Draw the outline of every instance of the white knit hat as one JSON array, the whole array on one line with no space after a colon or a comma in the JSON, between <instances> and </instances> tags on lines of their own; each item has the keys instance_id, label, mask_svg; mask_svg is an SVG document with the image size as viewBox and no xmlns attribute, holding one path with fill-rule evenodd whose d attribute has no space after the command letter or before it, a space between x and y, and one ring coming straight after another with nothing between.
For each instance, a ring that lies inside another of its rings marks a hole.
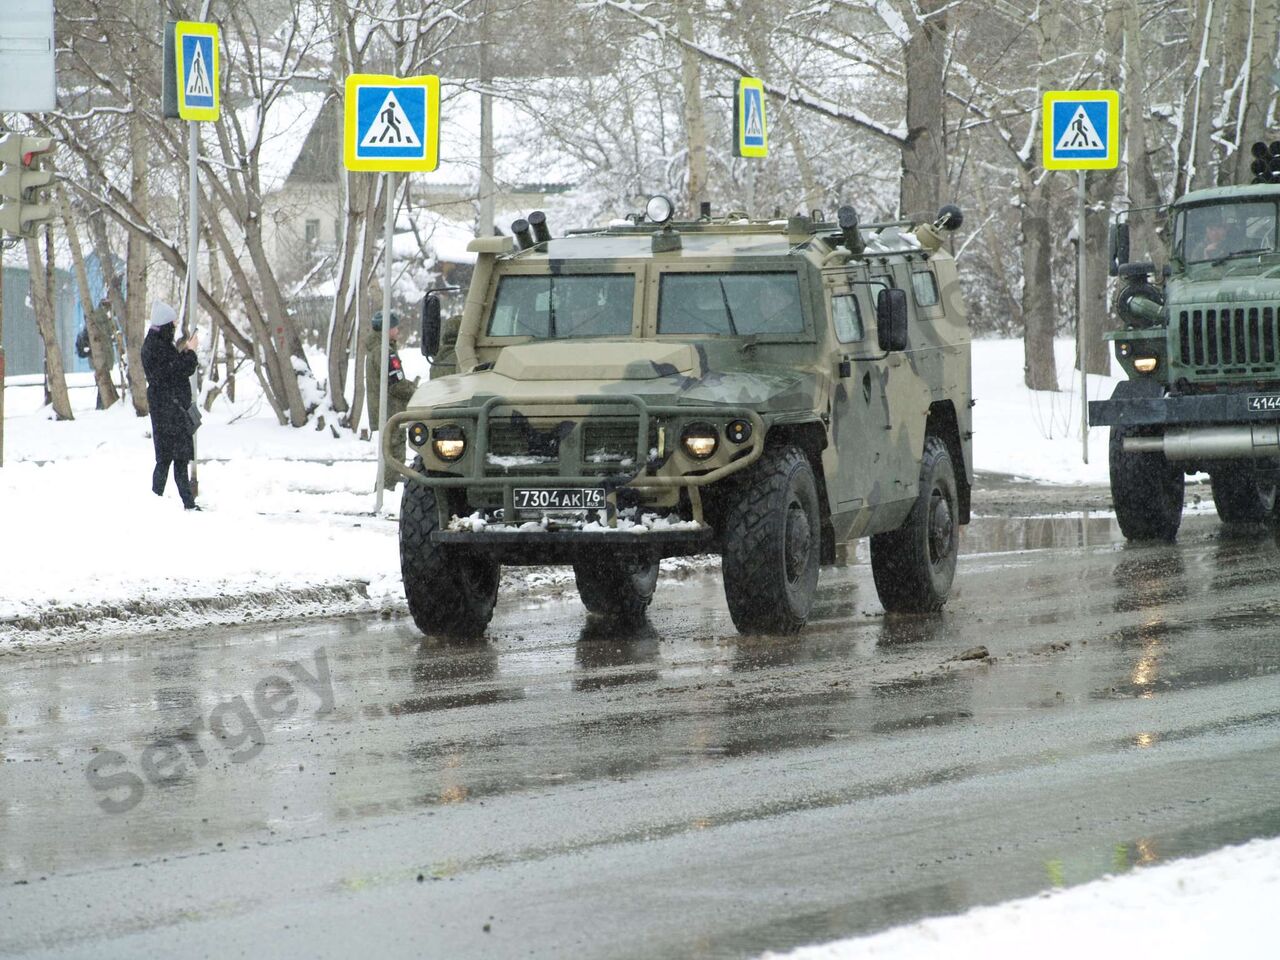
<instances>
[{"instance_id":1,"label":"white knit hat","mask_svg":"<svg viewBox=\"0 0 1280 960\"><path fill-rule=\"evenodd\" d=\"M177 319L177 314L173 307L161 301L155 301L152 308L150 330L156 330L168 324L175 323Z\"/></svg>"}]
</instances>

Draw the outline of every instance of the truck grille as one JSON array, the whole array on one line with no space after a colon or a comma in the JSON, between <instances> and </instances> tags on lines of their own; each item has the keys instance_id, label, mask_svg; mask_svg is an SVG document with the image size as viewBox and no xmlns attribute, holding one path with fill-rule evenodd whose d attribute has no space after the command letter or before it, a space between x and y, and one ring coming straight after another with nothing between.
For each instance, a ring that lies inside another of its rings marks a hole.
<instances>
[{"instance_id":1,"label":"truck grille","mask_svg":"<svg viewBox=\"0 0 1280 960\"><path fill-rule=\"evenodd\" d=\"M1178 332L1178 357L1183 366L1192 367L1203 373L1251 375L1273 373L1277 362L1277 345L1280 340L1280 333L1277 329L1280 312L1271 307L1254 308L1187 310L1181 311Z\"/></svg>"}]
</instances>

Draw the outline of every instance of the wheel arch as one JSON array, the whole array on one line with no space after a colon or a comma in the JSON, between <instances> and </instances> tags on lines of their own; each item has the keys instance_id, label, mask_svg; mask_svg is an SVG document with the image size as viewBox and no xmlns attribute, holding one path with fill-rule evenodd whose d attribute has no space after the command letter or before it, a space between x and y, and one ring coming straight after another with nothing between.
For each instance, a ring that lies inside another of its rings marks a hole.
<instances>
[{"instance_id":1,"label":"wheel arch","mask_svg":"<svg viewBox=\"0 0 1280 960\"><path fill-rule=\"evenodd\" d=\"M926 426L926 436L937 436L945 443L955 471L961 524L969 524L971 516L971 489L969 466L965 460L963 445L961 441L957 413L951 400L933 401L928 412Z\"/></svg>"},{"instance_id":2,"label":"wheel arch","mask_svg":"<svg viewBox=\"0 0 1280 960\"><path fill-rule=\"evenodd\" d=\"M822 452L828 445L828 435L826 427L819 419L798 422L773 424L767 433L766 447L794 445L804 453L809 461L817 484L822 536L820 554L820 565L835 564L835 536L826 481L822 464Z\"/></svg>"}]
</instances>

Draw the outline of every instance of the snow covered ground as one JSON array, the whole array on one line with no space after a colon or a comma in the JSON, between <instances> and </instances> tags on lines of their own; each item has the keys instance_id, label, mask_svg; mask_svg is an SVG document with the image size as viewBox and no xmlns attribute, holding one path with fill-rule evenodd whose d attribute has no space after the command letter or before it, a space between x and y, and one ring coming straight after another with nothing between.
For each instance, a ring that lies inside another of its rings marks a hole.
<instances>
[{"instance_id":1,"label":"snow covered ground","mask_svg":"<svg viewBox=\"0 0 1280 960\"><path fill-rule=\"evenodd\" d=\"M1280 840L1260 840L1203 856L1150 867L1044 895L976 909L959 916L930 919L867 937L802 948L786 954L766 954L773 960L979 960L1078 960L1089 957L1159 957L1163 960L1196 960L1213 957L1253 960L1276 957L1280 925L1274 909L1280 895Z\"/></svg>"},{"instance_id":2,"label":"snow covered ground","mask_svg":"<svg viewBox=\"0 0 1280 960\"><path fill-rule=\"evenodd\" d=\"M0 471L0 644L32 640L32 630L63 637L249 620L268 616L403 608L395 529L398 494L388 495L382 515L373 514L374 445L343 432L280 427L250 378L241 377L239 403L218 400L199 434L199 491L204 513L184 512L173 488L160 500L148 490L153 463L148 419L138 419L124 402L107 411L95 411L91 377L82 373L71 377L75 421L59 423L44 406L39 378L11 378L6 389L5 466ZM1058 348L1061 393L1033 395L1022 387L1022 343L1014 341L978 341L974 346L975 452L976 468L1063 483L1106 482L1105 434L1094 430L1092 463L1080 463L1078 387L1071 389L1072 345L1064 340ZM402 356L411 375L423 372L421 356L406 350ZM1110 383L1090 380L1091 396L1108 396Z\"/></svg>"}]
</instances>

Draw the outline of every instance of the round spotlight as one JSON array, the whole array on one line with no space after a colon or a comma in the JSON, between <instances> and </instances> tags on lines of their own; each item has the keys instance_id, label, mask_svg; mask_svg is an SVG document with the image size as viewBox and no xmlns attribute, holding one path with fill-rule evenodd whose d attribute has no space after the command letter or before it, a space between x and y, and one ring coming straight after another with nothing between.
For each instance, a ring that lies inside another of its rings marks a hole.
<instances>
[{"instance_id":1,"label":"round spotlight","mask_svg":"<svg viewBox=\"0 0 1280 960\"><path fill-rule=\"evenodd\" d=\"M718 446L719 440L717 429L706 423L694 423L685 427L682 433L682 442L686 453L693 458L699 460L706 460L714 454Z\"/></svg>"},{"instance_id":2,"label":"round spotlight","mask_svg":"<svg viewBox=\"0 0 1280 960\"><path fill-rule=\"evenodd\" d=\"M649 199L646 208L646 217L651 221L658 224L665 224L672 218L674 211L673 203L663 195L655 195Z\"/></svg>"},{"instance_id":3,"label":"round spotlight","mask_svg":"<svg viewBox=\"0 0 1280 960\"><path fill-rule=\"evenodd\" d=\"M447 425L434 428L432 445L435 453L442 461L451 462L459 460L465 452L466 446L465 436L462 428L456 425Z\"/></svg>"}]
</instances>

